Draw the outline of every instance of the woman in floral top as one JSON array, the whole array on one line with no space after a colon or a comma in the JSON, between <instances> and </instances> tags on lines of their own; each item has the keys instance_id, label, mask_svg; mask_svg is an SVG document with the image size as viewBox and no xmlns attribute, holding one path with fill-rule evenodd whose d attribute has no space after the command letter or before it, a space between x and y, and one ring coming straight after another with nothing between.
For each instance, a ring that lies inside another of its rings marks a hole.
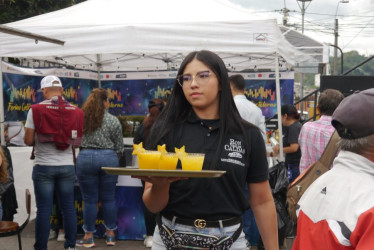
<instances>
[{"instance_id":1,"label":"woman in floral top","mask_svg":"<svg viewBox=\"0 0 374 250\"><path fill-rule=\"evenodd\" d=\"M109 105L107 90L103 89L94 89L89 96L83 105L82 109L84 113L84 126L82 144L81 150L77 159L77 173L84 204L84 208L83 213L84 223L83 227L85 234L83 239L77 242L76 246L82 246L90 248L95 246L94 240L95 224L97 213L97 203L100 201L102 205L104 222L106 230L106 245L115 245L115 234L114 232L117 228L116 221L115 190L118 176L106 174L100 167L114 167L118 166L118 155L120 155L123 149L123 143L122 128L118 119L106 111Z\"/></svg>"}]
</instances>

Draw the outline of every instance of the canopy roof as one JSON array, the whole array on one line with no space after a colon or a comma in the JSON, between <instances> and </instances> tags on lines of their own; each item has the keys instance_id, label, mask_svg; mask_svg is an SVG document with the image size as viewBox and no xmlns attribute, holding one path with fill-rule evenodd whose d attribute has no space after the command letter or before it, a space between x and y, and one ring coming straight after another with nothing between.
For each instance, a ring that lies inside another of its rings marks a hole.
<instances>
[{"instance_id":1,"label":"canopy roof","mask_svg":"<svg viewBox=\"0 0 374 250\"><path fill-rule=\"evenodd\" d=\"M274 56L281 56L281 70L305 62L318 63L318 60L290 44L282 34L275 20L258 20L244 8L234 5L226 0L138 0L134 1L126 0L89 0L68 8L7 24L9 27L64 41L64 46L49 43L41 41L35 42L29 39L8 34L0 33L0 57L18 57L28 60L35 59L81 69L108 71L162 70L178 68L185 55L194 50L208 49L217 53L222 57L229 69L236 71L253 68L261 68L274 69Z\"/></svg>"}]
</instances>

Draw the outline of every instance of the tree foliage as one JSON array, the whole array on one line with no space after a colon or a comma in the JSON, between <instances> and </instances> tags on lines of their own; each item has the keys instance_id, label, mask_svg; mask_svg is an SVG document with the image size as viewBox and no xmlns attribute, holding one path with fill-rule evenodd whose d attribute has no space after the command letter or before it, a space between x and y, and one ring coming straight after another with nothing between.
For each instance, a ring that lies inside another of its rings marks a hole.
<instances>
[{"instance_id":1,"label":"tree foliage","mask_svg":"<svg viewBox=\"0 0 374 250\"><path fill-rule=\"evenodd\" d=\"M343 58L343 72L346 72L369 58L363 55L361 55L356 51L355 50L344 53ZM374 76L374 59L372 59L348 74L348 75L353 76ZM306 73L308 74L304 74L303 83L307 86L311 88L313 88L314 84L314 75L316 74L312 74ZM338 74L341 74L341 69L340 67L341 59L339 56L338 61ZM295 74L295 80L296 82L300 82L300 74ZM332 72L333 62L333 57L330 57L330 60L331 70Z\"/></svg>"},{"instance_id":2,"label":"tree foliage","mask_svg":"<svg viewBox=\"0 0 374 250\"><path fill-rule=\"evenodd\" d=\"M0 0L0 23L3 24L16 21L46 13L57 10L65 8L84 1L85 0Z\"/></svg>"}]
</instances>

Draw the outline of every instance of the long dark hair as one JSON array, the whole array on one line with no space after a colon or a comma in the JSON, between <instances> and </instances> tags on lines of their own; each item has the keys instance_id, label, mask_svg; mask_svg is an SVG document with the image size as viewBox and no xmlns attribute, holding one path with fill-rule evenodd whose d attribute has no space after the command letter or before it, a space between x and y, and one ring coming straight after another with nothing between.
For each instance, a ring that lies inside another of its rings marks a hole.
<instances>
[{"instance_id":1,"label":"long dark hair","mask_svg":"<svg viewBox=\"0 0 374 250\"><path fill-rule=\"evenodd\" d=\"M196 59L206 65L209 69L213 71L217 78L220 87L219 98L220 135L218 149L216 153L216 156L212 164L216 164L226 137L229 132L241 132L246 136L247 136L243 126L245 120L242 120L236 107L233 99L229 83L227 70L224 63L220 57L211 51L204 50L200 51L195 51L188 54L183 61L178 71L178 75L182 75L188 63ZM184 122L192 108L191 104L185 98L182 88L175 79L173 90L168 101L168 103L153 126L146 143L146 147L155 148L160 139L166 135L175 125Z\"/></svg>"},{"instance_id":2,"label":"long dark hair","mask_svg":"<svg viewBox=\"0 0 374 250\"><path fill-rule=\"evenodd\" d=\"M149 101L148 108L148 114L144 120L143 122L144 130L143 137L143 139L145 142L150 132L152 126L156 120L163 109L166 103L164 100L160 99L152 99Z\"/></svg>"}]
</instances>

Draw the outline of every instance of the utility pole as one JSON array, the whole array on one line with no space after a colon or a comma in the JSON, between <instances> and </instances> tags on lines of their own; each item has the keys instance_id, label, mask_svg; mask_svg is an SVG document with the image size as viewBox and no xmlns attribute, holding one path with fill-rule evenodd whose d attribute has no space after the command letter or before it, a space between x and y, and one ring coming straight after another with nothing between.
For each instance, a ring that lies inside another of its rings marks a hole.
<instances>
[{"instance_id":1,"label":"utility pole","mask_svg":"<svg viewBox=\"0 0 374 250\"><path fill-rule=\"evenodd\" d=\"M288 18L288 14L289 10L285 7L282 9L283 15L283 26L288 26L288 22L287 24Z\"/></svg>"},{"instance_id":2,"label":"utility pole","mask_svg":"<svg viewBox=\"0 0 374 250\"><path fill-rule=\"evenodd\" d=\"M337 55L338 39L338 20L339 19L335 18L335 24L334 33L335 37L334 46L334 60L333 75L337 75L338 74L337 71Z\"/></svg>"},{"instance_id":3,"label":"utility pole","mask_svg":"<svg viewBox=\"0 0 374 250\"><path fill-rule=\"evenodd\" d=\"M312 0L302 0L297 0L297 2L299 6L301 10L302 18L302 34L304 34L304 19L305 11L306 9L309 5ZM300 99L303 99L304 95L304 92L303 87L304 89L303 82L303 74L301 71L300 76ZM302 116L303 114L303 101L301 101L300 104L300 110ZM309 2L308 6L306 7L305 6L305 2ZM302 6L300 7L299 1L302 3Z\"/></svg>"},{"instance_id":4,"label":"utility pole","mask_svg":"<svg viewBox=\"0 0 374 250\"><path fill-rule=\"evenodd\" d=\"M349 0L342 0L338 2L336 9L335 17L334 34L335 39L334 42L334 62L333 75L337 75L338 73L337 61L337 57L338 39L338 20L337 16L339 4L342 3L349 3Z\"/></svg>"}]
</instances>

